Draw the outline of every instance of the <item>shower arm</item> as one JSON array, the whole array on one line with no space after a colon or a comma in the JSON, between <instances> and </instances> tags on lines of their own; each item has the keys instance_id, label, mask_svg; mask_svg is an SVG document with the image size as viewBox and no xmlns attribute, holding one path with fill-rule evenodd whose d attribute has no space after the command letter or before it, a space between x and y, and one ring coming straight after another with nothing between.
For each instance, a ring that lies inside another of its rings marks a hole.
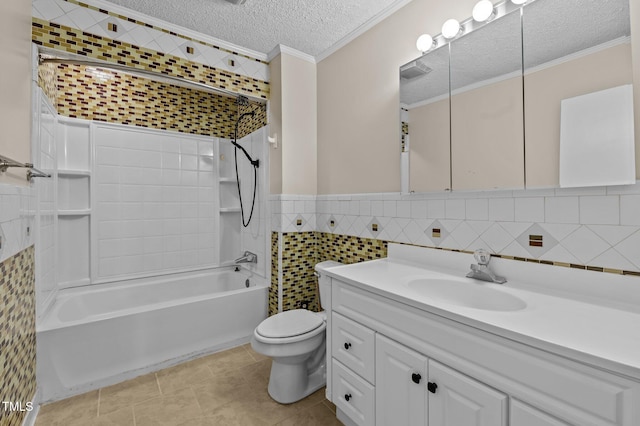
<instances>
[{"instance_id":1,"label":"shower arm","mask_svg":"<svg viewBox=\"0 0 640 426\"><path fill-rule=\"evenodd\" d=\"M232 142L232 143L235 147L240 149L245 155L249 161L254 167L258 168L259 166L259 159L254 160L246 150L246 149L239 144L238 144L236 139L235 138ZM242 114L238 119L236 122L235 131L236 138L237 138L238 126L243 117L248 116L254 116L255 114L253 111L251 112Z\"/></svg>"}]
</instances>

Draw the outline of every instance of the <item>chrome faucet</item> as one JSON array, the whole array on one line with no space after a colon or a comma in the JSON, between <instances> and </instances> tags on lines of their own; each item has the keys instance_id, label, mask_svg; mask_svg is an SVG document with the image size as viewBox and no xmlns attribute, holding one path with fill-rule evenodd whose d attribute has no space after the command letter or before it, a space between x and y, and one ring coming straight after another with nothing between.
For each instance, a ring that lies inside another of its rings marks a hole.
<instances>
[{"instance_id":1,"label":"chrome faucet","mask_svg":"<svg viewBox=\"0 0 640 426\"><path fill-rule=\"evenodd\" d=\"M239 258L234 260L234 263L238 264L243 263L257 263L257 255L251 252L247 251L245 251L243 255Z\"/></svg>"},{"instance_id":2,"label":"chrome faucet","mask_svg":"<svg viewBox=\"0 0 640 426\"><path fill-rule=\"evenodd\" d=\"M508 281L503 277L499 276L494 273L488 268L488 264L491 258L491 256L489 252L483 249L479 249L474 252L474 257L479 264L470 264L471 270L466 276L467 277L495 283L502 284Z\"/></svg>"}]
</instances>

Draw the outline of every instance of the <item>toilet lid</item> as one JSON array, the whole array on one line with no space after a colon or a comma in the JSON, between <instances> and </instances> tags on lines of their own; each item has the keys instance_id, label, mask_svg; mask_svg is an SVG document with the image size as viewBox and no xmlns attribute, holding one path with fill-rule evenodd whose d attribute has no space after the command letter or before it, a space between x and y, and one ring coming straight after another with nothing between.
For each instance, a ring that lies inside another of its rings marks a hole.
<instances>
[{"instance_id":1,"label":"toilet lid","mask_svg":"<svg viewBox=\"0 0 640 426\"><path fill-rule=\"evenodd\" d=\"M321 317L309 311L302 309L296 309L279 313L266 319L259 324L256 330L259 335L268 338L281 338L297 336L304 334L316 329L322 325L323 321Z\"/></svg>"}]
</instances>

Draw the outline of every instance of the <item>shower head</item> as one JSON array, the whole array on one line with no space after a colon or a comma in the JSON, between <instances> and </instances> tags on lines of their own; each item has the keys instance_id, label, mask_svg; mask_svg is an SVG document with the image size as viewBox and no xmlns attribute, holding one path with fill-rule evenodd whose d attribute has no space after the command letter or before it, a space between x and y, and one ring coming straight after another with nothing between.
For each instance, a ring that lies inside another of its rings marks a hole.
<instances>
[{"instance_id":1,"label":"shower head","mask_svg":"<svg viewBox=\"0 0 640 426\"><path fill-rule=\"evenodd\" d=\"M238 5L241 5L245 3L247 1L245 0L225 0L228 1L230 3Z\"/></svg>"},{"instance_id":2,"label":"shower head","mask_svg":"<svg viewBox=\"0 0 640 426\"><path fill-rule=\"evenodd\" d=\"M239 106L248 106L249 104L249 100L246 96L240 95L236 98L236 104Z\"/></svg>"}]
</instances>

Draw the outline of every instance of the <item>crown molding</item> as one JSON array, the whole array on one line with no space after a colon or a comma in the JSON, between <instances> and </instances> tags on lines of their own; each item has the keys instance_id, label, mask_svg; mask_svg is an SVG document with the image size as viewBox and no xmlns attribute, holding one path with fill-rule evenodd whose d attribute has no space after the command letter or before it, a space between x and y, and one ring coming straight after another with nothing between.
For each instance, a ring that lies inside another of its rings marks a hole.
<instances>
[{"instance_id":1,"label":"crown molding","mask_svg":"<svg viewBox=\"0 0 640 426\"><path fill-rule=\"evenodd\" d=\"M413 0L398 0L386 8L380 13L364 23L341 39L330 47L319 54L315 56L315 62L317 63L323 60L351 42L364 33L372 28L379 23L387 18L412 1Z\"/></svg>"},{"instance_id":2,"label":"crown molding","mask_svg":"<svg viewBox=\"0 0 640 426\"><path fill-rule=\"evenodd\" d=\"M292 48L281 44L278 44L275 48L271 50L267 56L267 61L269 62L279 55L283 53L311 63L316 64L316 60L313 56Z\"/></svg>"},{"instance_id":3,"label":"crown molding","mask_svg":"<svg viewBox=\"0 0 640 426\"><path fill-rule=\"evenodd\" d=\"M165 29L190 38L194 40L220 47L220 48L234 52L238 54L248 56L263 61L268 61L268 56L264 53L252 50L184 27L123 7L104 0L82 0L87 4L107 11L134 19Z\"/></svg>"}]
</instances>

